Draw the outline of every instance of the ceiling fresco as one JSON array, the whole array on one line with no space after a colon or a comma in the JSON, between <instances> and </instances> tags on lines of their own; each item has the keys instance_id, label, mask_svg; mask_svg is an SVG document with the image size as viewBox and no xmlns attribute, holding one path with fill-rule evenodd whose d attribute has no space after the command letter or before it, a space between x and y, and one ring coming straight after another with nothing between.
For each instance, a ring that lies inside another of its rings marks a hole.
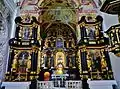
<instances>
[{"instance_id":1,"label":"ceiling fresco","mask_svg":"<svg viewBox=\"0 0 120 89\"><path fill-rule=\"evenodd\" d=\"M43 9L41 13L41 17L42 21L51 21L49 22L59 20L64 23L70 23L68 22L75 23L76 21L76 16L75 18L76 14L75 8L72 7L69 3L65 2L54 2L56 3L52 3L49 5L43 6Z\"/></svg>"},{"instance_id":2,"label":"ceiling fresco","mask_svg":"<svg viewBox=\"0 0 120 89\"><path fill-rule=\"evenodd\" d=\"M47 9L54 9L50 7L53 6L54 8L54 5L59 6L61 3L61 6L64 5L68 7L70 6L72 8L80 10L79 11L80 14L81 12L84 13L92 13L90 12L96 13L96 12L95 10L101 6L104 0L19 0L21 1L17 2L17 5L20 6L22 13L30 13L34 12L29 10L35 10L36 13L39 12L44 9L44 10ZM60 8L63 9L65 8ZM69 9L70 9L70 8L66 8ZM93 10L90 10L91 9Z\"/></svg>"}]
</instances>

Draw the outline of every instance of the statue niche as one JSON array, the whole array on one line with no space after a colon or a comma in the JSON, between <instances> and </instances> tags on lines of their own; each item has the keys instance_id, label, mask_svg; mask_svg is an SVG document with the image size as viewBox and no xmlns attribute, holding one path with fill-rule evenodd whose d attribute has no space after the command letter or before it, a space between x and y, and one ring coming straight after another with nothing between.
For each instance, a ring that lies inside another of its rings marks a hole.
<instances>
[{"instance_id":1,"label":"statue niche","mask_svg":"<svg viewBox=\"0 0 120 89\"><path fill-rule=\"evenodd\" d=\"M55 66L57 66L60 62L64 67L65 65L65 56L63 52L57 52L56 55L56 61Z\"/></svg>"},{"instance_id":2,"label":"statue niche","mask_svg":"<svg viewBox=\"0 0 120 89\"><path fill-rule=\"evenodd\" d=\"M89 40L94 40L95 39L95 35L94 28L90 28L88 31L88 34Z\"/></svg>"},{"instance_id":3,"label":"statue niche","mask_svg":"<svg viewBox=\"0 0 120 89\"><path fill-rule=\"evenodd\" d=\"M88 55L89 57L87 61L88 63L88 68L93 71L98 71L96 70L101 71L101 59L100 54L98 50L90 50L90 53ZM90 55L91 55L91 56L90 57Z\"/></svg>"}]
</instances>

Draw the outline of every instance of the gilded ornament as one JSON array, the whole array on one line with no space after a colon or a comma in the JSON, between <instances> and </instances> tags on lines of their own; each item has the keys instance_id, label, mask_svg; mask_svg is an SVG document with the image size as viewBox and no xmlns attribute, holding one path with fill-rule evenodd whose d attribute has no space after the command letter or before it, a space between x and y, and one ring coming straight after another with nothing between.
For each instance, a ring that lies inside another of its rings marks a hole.
<instances>
[{"instance_id":1,"label":"gilded ornament","mask_svg":"<svg viewBox=\"0 0 120 89\"><path fill-rule=\"evenodd\" d=\"M12 68L15 69L16 69L17 63L17 59L14 59L13 61Z\"/></svg>"},{"instance_id":2,"label":"gilded ornament","mask_svg":"<svg viewBox=\"0 0 120 89\"><path fill-rule=\"evenodd\" d=\"M31 67L31 60L29 58L27 61L27 68L30 69Z\"/></svg>"}]
</instances>

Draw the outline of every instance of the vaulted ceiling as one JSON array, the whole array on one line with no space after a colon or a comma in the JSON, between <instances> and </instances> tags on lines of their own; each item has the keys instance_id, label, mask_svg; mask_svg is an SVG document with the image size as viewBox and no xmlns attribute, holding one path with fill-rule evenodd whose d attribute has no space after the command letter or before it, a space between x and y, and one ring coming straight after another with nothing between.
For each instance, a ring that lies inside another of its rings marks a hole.
<instances>
[{"instance_id":1,"label":"vaulted ceiling","mask_svg":"<svg viewBox=\"0 0 120 89\"><path fill-rule=\"evenodd\" d=\"M68 22L75 23L76 21L76 13L75 9L76 11L75 7L66 1L64 0L46 0L39 6L42 8L42 12L41 17L42 21L49 22L55 21L58 20L64 23L70 23Z\"/></svg>"},{"instance_id":2,"label":"vaulted ceiling","mask_svg":"<svg viewBox=\"0 0 120 89\"><path fill-rule=\"evenodd\" d=\"M45 28L41 28L41 32L43 29L45 32L45 29L50 29L48 28L52 26L50 25L54 25L54 23L58 22L58 24L61 23L63 23L69 26L70 27L72 27L70 28L75 30L73 30L75 34L76 26L75 24L77 23L76 15L76 11L75 6L77 5L72 4L66 0L45 0L40 4L38 4L38 7L41 8L42 12L40 16L40 18L42 21L42 27L46 27ZM56 25L55 27L56 29L60 29L60 27ZM63 30L62 28L61 30Z\"/></svg>"}]
</instances>

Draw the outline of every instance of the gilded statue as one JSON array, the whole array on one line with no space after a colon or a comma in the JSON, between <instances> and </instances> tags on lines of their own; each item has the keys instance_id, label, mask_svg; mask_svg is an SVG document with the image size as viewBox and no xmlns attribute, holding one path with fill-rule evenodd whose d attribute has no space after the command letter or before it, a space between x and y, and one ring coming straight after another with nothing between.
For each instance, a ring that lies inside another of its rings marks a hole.
<instances>
[{"instance_id":1,"label":"gilded statue","mask_svg":"<svg viewBox=\"0 0 120 89\"><path fill-rule=\"evenodd\" d=\"M31 67L31 60L29 58L27 61L27 68L30 69Z\"/></svg>"},{"instance_id":2,"label":"gilded statue","mask_svg":"<svg viewBox=\"0 0 120 89\"><path fill-rule=\"evenodd\" d=\"M89 60L88 58L87 63L89 70L91 70L91 67L92 63L90 59Z\"/></svg>"},{"instance_id":3,"label":"gilded statue","mask_svg":"<svg viewBox=\"0 0 120 89\"><path fill-rule=\"evenodd\" d=\"M102 69L105 69L107 65L107 64L104 58L102 58L101 63Z\"/></svg>"},{"instance_id":4,"label":"gilded statue","mask_svg":"<svg viewBox=\"0 0 120 89\"><path fill-rule=\"evenodd\" d=\"M92 61L91 55L90 57L90 52L88 52L87 55L87 61L88 69L91 70L92 63L91 59Z\"/></svg>"},{"instance_id":5,"label":"gilded statue","mask_svg":"<svg viewBox=\"0 0 120 89\"><path fill-rule=\"evenodd\" d=\"M13 61L12 68L15 69L16 69L17 65L17 60L16 57Z\"/></svg>"},{"instance_id":6,"label":"gilded statue","mask_svg":"<svg viewBox=\"0 0 120 89\"><path fill-rule=\"evenodd\" d=\"M95 34L96 37L99 36L99 31L96 27Z\"/></svg>"}]
</instances>

